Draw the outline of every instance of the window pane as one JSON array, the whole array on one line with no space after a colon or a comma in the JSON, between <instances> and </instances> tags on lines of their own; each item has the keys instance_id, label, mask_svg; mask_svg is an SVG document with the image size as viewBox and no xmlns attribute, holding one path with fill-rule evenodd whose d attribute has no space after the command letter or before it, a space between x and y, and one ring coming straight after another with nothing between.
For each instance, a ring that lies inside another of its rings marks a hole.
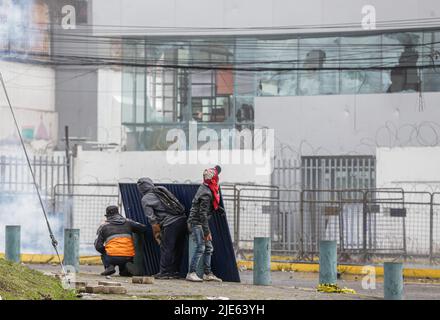
<instances>
[{"instance_id":1,"label":"window pane","mask_svg":"<svg viewBox=\"0 0 440 320\"><path fill-rule=\"evenodd\" d=\"M134 121L134 82L134 74L130 68L126 68L122 75L122 122L128 122L133 123Z\"/></svg>"},{"instance_id":2,"label":"window pane","mask_svg":"<svg viewBox=\"0 0 440 320\"><path fill-rule=\"evenodd\" d=\"M174 84L172 85L166 85L164 90L164 96L167 97L174 97L175 95L174 88Z\"/></svg>"},{"instance_id":3,"label":"window pane","mask_svg":"<svg viewBox=\"0 0 440 320\"><path fill-rule=\"evenodd\" d=\"M258 62L258 66L268 70L258 74L258 86L259 94L265 96L272 96L279 95L284 96L297 94L297 72L295 69L297 68L298 52L298 43L297 39L284 39L280 40L259 40L256 59Z\"/></svg>"},{"instance_id":4,"label":"window pane","mask_svg":"<svg viewBox=\"0 0 440 320\"><path fill-rule=\"evenodd\" d=\"M383 44L382 48L383 54L383 63L385 66L396 67L392 69L384 71L383 78L383 84L387 92L418 91L420 83L420 77L418 69L413 68L421 63L422 47L423 33L392 33L383 35Z\"/></svg>"},{"instance_id":5,"label":"window pane","mask_svg":"<svg viewBox=\"0 0 440 320\"><path fill-rule=\"evenodd\" d=\"M341 37L340 52L340 66L342 69L347 68L360 68L357 70L345 70L341 71L341 93L378 93L383 92L381 79L382 71L372 71L362 70L362 68L374 67L378 67L382 66L381 43L381 36L369 36L367 37Z\"/></svg>"},{"instance_id":6,"label":"window pane","mask_svg":"<svg viewBox=\"0 0 440 320\"><path fill-rule=\"evenodd\" d=\"M253 49L257 47L257 39L251 38L237 38L235 44L235 60L236 66L241 67L247 67L249 68L255 65L254 61L256 60L257 50ZM256 95L257 86L256 77L257 73L252 71L247 71L235 70L235 94L242 95Z\"/></svg>"},{"instance_id":7,"label":"window pane","mask_svg":"<svg viewBox=\"0 0 440 320\"><path fill-rule=\"evenodd\" d=\"M427 56L423 63L425 65L431 65L434 67L430 68L424 69L423 74L423 80L422 82L424 91L432 91L430 92L440 91L440 31L436 32L426 32L424 36L424 43L428 45L426 45L425 55Z\"/></svg>"},{"instance_id":8,"label":"window pane","mask_svg":"<svg viewBox=\"0 0 440 320\"><path fill-rule=\"evenodd\" d=\"M136 90L135 94L136 98L136 122L139 123L144 123L145 121L145 111L144 113L145 107L145 73L144 69L139 69L137 70L136 81Z\"/></svg>"},{"instance_id":9,"label":"window pane","mask_svg":"<svg viewBox=\"0 0 440 320\"><path fill-rule=\"evenodd\" d=\"M299 85L300 95L334 94L339 92L339 71L331 70L321 70L324 68L339 68L339 38L333 37L327 38L310 38L300 39L299 44L299 68L310 69L299 72ZM315 70L317 69L321 69L320 71Z\"/></svg>"},{"instance_id":10,"label":"window pane","mask_svg":"<svg viewBox=\"0 0 440 320\"><path fill-rule=\"evenodd\" d=\"M182 121L180 110L181 104L177 104L178 97L177 96L178 84L177 69L166 69L159 67L148 68L147 83L147 122L177 122ZM165 64L178 64L178 46L159 46L151 44L147 48L147 57L150 63L154 62L158 65ZM182 58L183 50L180 55Z\"/></svg>"},{"instance_id":11,"label":"window pane","mask_svg":"<svg viewBox=\"0 0 440 320\"><path fill-rule=\"evenodd\" d=\"M191 76L193 85L207 84L211 84L213 80L213 72L211 71L199 71L195 70L194 72L193 70Z\"/></svg>"},{"instance_id":12,"label":"window pane","mask_svg":"<svg viewBox=\"0 0 440 320\"><path fill-rule=\"evenodd\" d=\"M238 95L256 95L257 83L256 85L255 73L253 72L247 72L237 71L235 75L235 88L236 86L235 94Z\"/></svg>"},{"instance_id":13,"label":"window pane","mask_svg":"<svg viewBox=\"0 0 440 320\"><path fill-rule=\"evenodd\" d=\"M216 73L216 94L219 95L231 95L233 94L234 82L233 71L231 70L217 70Z\"/></svg>"},{"instance_id":14,"label":"window pane","mask_svg":"<svg viewBox=\"0 0 440 320\"><path fill-rule=\"evenodd\" d=\"M194 71L191 75L191 80L192 84L191 86L192 96L199 97L211 97L213 93L212 92L214 83L213 82L213 72L211 71Z\"/></svg>"},{"instance_id":15,"label":"window pane","mask_svg":"<svg viewBox=\"0 0 440 320\"><path fill-rule=\"evenodd\" d=\"M239 97L235 99L236 111L236 115L237 129L240 130L247 128L249 128L249 125L253 125L254 119L254 109L253 102L254 98L252 97Z\"/></svg>"}]
</instances>

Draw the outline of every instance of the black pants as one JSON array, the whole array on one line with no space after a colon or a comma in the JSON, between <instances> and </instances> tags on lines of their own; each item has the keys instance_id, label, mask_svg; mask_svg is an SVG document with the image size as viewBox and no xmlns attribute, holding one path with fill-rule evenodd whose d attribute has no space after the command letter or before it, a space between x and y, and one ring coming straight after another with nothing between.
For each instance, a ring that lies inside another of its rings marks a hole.
<instances>
[{"instance_id":1,"label":"black pants","mask_svg":"<svg viewBox=\"0 0 440 320\"><path fill-rule=\"evenodd\" d=\"M102 254L101 257L102 262L106 270L110 265L111 265L120 267L119 268L119 274L124 276L128 274L128 272L126 268L126 264L129 262L133 262L133 257L113 256L109 256L106 254Z\"/></svg>"},{"instance_id":2,"label":"black pants","mask_svg":"<svg viewBox=\"0 0 440 320\"><path fill-rule=\"evenodd\" d=\"M182 259L185 242L185 238L187 233L187 227L186 218L184 217L163 228L161 239L160 254L161 252L160 263L160 273L164 274L167 273L174 273L179 271Z\"/></svg>"}]
</instances>

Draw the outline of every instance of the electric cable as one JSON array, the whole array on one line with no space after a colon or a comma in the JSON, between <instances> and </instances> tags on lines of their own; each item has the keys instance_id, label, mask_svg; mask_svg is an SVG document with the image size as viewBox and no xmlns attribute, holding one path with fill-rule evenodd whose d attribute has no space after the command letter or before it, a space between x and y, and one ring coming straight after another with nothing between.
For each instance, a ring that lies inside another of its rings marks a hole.
<instances>
[{"instance_id":1,"label":"electric cable","mask_svg":"<svg viewBox=\"0 0 440 320\"><path fill-rule=\"evenodd\" d=\"M12 115L13 119L25 156L31 175L33 183L34 184L39 201L45 220L49 233L52 245L55 251L64 277L66 276L66 272L58 250L58 243L52 230L41 195L35 176L23 138L15 114L12 104L10 100L2 73L0 71L0 80L2 84L3 90Z\"/></svg>"}]
</instances>

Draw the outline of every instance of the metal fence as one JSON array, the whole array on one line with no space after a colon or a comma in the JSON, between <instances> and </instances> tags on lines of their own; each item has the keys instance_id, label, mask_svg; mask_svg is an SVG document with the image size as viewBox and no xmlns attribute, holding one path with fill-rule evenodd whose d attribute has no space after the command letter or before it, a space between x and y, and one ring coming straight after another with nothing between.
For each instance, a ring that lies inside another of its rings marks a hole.
<instances>
[{"instance_id":1,"label":"metal fence","mask_svg":"<svg viewBox=\"0 0 440 320\"><path fill-rule=\"evenodd\" d=\"M120 205L119 192L119 187L115 184L76 184L71 186L71 192L69 192L66 184L61 184L54 187L54 201L53 206L56 212L64 215L65 221L68 219L72 222L72 227L80 229L80 244L82 252L90 250L94 253L93 245L98 227L102 224L105 219L104 215L106 207L110 205ZM71 215L71 217L66 216Z\"/></svg>"},{"instance_id":2,"label":"metal fence","mask_svg":"<svg viewBox=\"0 0 440 320\"><path fill-rule=\"evenodd\" d=\"M430 243L432 244L431 251L431 256L435 259L440 259L440 193L432 193L432 200L430 229Z\"/></svg>"},{"instance_id":3,"label":"metal fence","mask_svg":"<svg viewBox=\"0 0 440 320\"><path fill-rule=\"evenodd\" d=\"M27 162L24 157L7 155L0 155L0 191L10 193L34 193L35 189ZM65 156L32 156L30 159L32 168L43 198L48 199L53 198L53 187L58 184L67 183L67 164Z\"/></svg>"},{"instance_id":4,"label":"metal fence","mask_svg":"<svg viewBox=\"0 0 440 320\"><path fill-rule=\"evenodd\" d=\"M319 240L337 240L339 254L345 259L358 258L367 259L377 256L402 256L406 258L430 258L431 261L440 257L440 194L433 194L426 192L406 192L402 189L340 190L296 190L282 189L272 186L228 185L224 196L225 206L228 212L236 253L242 253L253 248L253 237L262 236L271 237L272 252L295 255L300 259L313 259L319 252Z\"/></svg>"}]
</instances>

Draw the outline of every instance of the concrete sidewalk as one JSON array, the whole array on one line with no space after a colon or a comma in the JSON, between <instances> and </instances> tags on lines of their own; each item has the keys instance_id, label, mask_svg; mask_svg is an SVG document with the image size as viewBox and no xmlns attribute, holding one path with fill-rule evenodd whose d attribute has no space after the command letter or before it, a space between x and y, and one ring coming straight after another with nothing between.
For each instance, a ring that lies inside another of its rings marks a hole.
<instances>
[{"instance_id":1,"label":"concrete sidewalk","mask_svg":"<svg viewBox=\"0 0 440 320\"><path fill-rule=\"evenodd\" d=\"M117 276L112 276L110 280L98 274L102 271L102 266L84 265L77 277L77 281L84 281L92 285L103 280L120 282L128 290L126 295L85 294L82 299L149 299L162 299L166 300L185 299L222 299L245 300L264 299L299 300L350 300L373 299L383 299L383 287L380 278L376 284L376 289L372 290L362 289L362 277L344 276L337 282L340 287L346 287L356 290L356 294L333 294L316 292L316 287L318 283L318 274L314 273L286 272L272 272L272 286L252 286L253 271L243 271L239 273L243 283L191 283L184 280L156 280L152 285L132 284L131 279ZM405 281L405 299L440 299L440 284L430 281L425 283ZM32 264L28 267L45 272L59 272L59 266L53 265L40 265Z\"/></svg>"}]
</instances>

